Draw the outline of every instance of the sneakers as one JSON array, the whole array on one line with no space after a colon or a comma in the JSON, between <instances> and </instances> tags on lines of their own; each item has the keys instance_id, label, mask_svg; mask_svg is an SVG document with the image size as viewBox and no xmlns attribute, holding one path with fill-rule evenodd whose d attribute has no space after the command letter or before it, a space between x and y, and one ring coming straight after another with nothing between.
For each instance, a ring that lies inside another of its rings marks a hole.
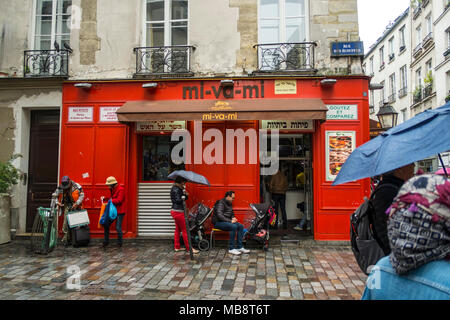
<instances>
[{"instance_id":1,"label":"sneakers","mask_svg":"<svg viewBox=\"0 0 450 320\"><path fill-rule=\"evenodd\" d=\"M304 230L299 226L298 225L292 228L295 230L300 231Z\"/></svg>"},{"instance_id":2,"label":"sneakers","mask_svg":"<svg viewBox=\"0 0 450 320\"><path fill-rule=\"evenodd\" d=\"M247 254L250 253L250 250L246 249L243 247L239 249L236 249L242 253L243 253Z\"/></svg>"},{"instance_id":3,"label":"sneakers","mask_svg":"<svg viewBox=\"0 0 450 320\"><path fill-rule=\"evenodd\" d=\"M241 253L241 251L237 249L234 249L227 251L231 254L236 255L240 255Z\"/></svg>"}]
</instances>

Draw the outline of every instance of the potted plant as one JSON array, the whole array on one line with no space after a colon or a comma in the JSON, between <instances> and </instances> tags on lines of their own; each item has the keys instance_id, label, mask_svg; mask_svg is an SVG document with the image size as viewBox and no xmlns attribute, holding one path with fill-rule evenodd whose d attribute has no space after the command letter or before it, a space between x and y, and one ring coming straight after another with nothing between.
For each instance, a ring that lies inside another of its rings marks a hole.
<instances>
[{"instance_id":1,"label":"potted plant","mask_svg":"<svg viewBox=\"0 0 450 320\"><path fill-rule=\"evenodd\" d=\"M445 99L445 101L446 103L450 101L450 91L449 91Z\"/></svg>"},{"instance_id":2,"label":"potted plant","mask_svg":"<svg viewBox=\"0 0 450 320\"><path fill-rule=\"evenodd\" d=\"M415 103L419 102L422 98L422 85L421 87L420 85L416 87L413 93L413 99L414 103Z\"/></svg>"},{"instance_id":3,"label":"potted plant","mask_svg":"<svg viewBox=\"0 0 450 320\"><path fill-rule=\"evenodd\" d=\"M13 166L12 162L16 159L22 156L16 154L11 157L8 161L4 162L0 162L0 244L8 243L11 239L11 219L10 214L11 192L12 187L18 183L20 176L20 170Z\"/></svg>"}]
</instances>

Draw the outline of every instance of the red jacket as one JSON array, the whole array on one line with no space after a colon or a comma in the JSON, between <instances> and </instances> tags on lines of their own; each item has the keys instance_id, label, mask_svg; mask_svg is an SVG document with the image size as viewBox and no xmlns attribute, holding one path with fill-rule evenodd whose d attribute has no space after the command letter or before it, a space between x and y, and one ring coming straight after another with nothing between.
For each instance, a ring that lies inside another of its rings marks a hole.
<instances>
[{"instance_id":1,"label":"red jacket","mask_svg":"<svg viewBox=\"0 0 450 320\"><path fill-rule=\"evenodd\" d=\"M125 203L125 191L123 186L117 185L114 189L110 190L111 192L111 197L109 198L105 198L106 203L109 199L111 199L113 204L116 206L117 212L119 214L125 214L126 210Z\"/></svg>"}]
</instances>

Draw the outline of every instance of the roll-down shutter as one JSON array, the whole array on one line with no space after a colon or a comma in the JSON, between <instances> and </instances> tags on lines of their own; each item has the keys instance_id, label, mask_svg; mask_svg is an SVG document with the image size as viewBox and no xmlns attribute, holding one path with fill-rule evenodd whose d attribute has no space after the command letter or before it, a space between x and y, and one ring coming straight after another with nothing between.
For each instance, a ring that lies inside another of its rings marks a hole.
<instances>
[{"instance_id":1,"label":"roll-down shutter","mask_svg":"<svg viewBox=\"0 0 450 320\"><path fill-rule=\"evenodd\" d=\"M173 219L170 213L171 209L170 190L172 186L172 183L140 183L138 186L138 236L148 236L166 238L173 237L175 226Z\"/></svg>"}]
</instances>

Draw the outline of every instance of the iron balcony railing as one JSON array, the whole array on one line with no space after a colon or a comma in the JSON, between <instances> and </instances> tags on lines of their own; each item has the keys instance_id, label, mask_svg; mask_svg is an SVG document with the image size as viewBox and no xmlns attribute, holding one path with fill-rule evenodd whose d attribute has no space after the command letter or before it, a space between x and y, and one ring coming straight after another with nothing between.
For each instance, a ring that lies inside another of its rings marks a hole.
<instances>
[{"instance_id":1,"label":"iron balcony railing","mask_svg":"<svg viewBox=\"0 0 450 320\"><path fill-rule=\"evenodd\" d=\"M317 43L313 42L298 42L294 43L282 43L258 44L253 46L257 48L258 60L258 71L262 72L295 71L315 72L315 58L314 49Z\"/></svg>"},{"instance_id":2,"label":"iron balcony railing","mask_svg":"<svg viewBox=\"0 0 450 320\"><path fill-rule=\"evenodd\" d=\"M431 96L432 92L432 84L431 84L424 87L423 92L423 99L427 98L427 97Z\"/></svg>"},{"instance_id":3,"label":"iron balcony railing","mask_svg":"<svg viewBox=\"0 0 450 320\"><path fill-rule=\"evenodd\" d=\"M398 94L399 98L401 98L407 95L407 89L408 88L404 87L403 88L399 90Z\"/></svg>"},{"instance_id":4,"label":"iron balcony railing","mask_svg":"<svg viewBox=\"0 0 450 320\"><path fill-rule=\"evenodd\" d=\"M136 74L140 75L153 74L153 75L158 74L160 75L165 74L180 74L191 73L191 69L190 62L192 53L195 47L186 45L178 45L174 46L146 47L138 47L133 49L136 55Z\"/></svg>"},{"instance_id":5,"label":"iron balcony railing","mask_svg":"<svg viewBox=\"0 0 450 320\"><path fill-rule=\"evenodd\" d=\"M68 72L69 50L25 50L24 53L24 77L68 77Z\"/></svg>"},{"instance_id":6,"label":"iron balcony railing","mask_svg":"<svg viewBox=\"0 0 450 320\"><path fill-rule=\"evenodd\" d=\"M397 94L393 93L392 94L388 96L388 103L392 103L396 101L396 95Z\"/></svg>"}]
</instances>

